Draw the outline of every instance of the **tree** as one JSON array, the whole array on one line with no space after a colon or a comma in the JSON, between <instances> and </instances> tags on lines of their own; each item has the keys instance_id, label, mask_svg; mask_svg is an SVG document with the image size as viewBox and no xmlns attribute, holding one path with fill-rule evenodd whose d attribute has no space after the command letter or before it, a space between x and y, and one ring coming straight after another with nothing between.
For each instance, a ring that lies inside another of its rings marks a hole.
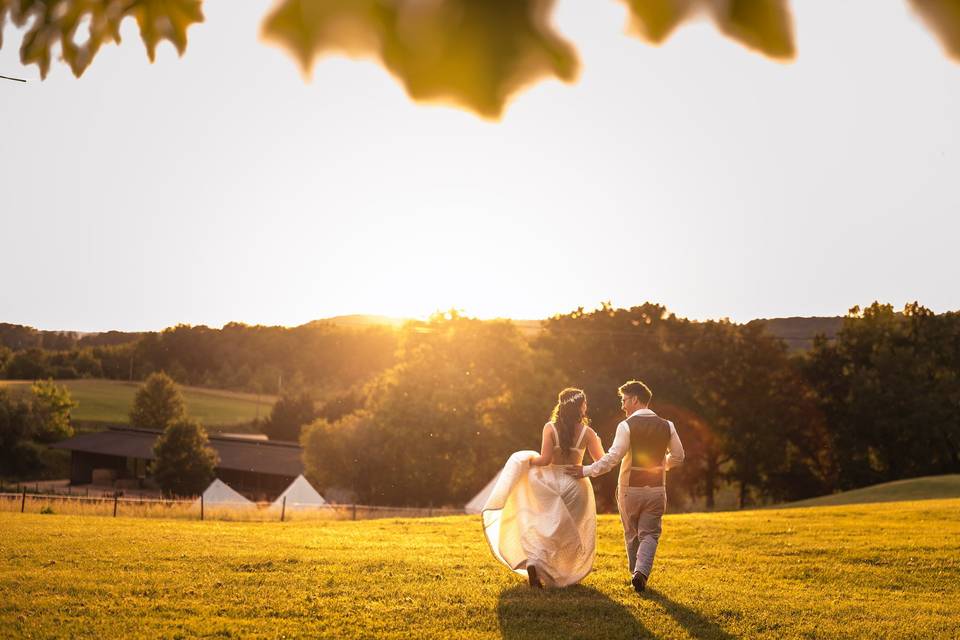
<instances>
[{"instance_id":1,"label":"tree","mask_svg":"<svg viewBox=\"0 0 960 640\"><path fill-rule=\"evenodd\" d=\"M462 504L487 482L513 451L539 446L540 429L548 417L557 391L562 387L554 368L542 363L512 322L502 321L485 322L451 313L434 315L428 322L412 322L403 327L397 365L366 386L366 407L333 422L322 419L312 423L302 436L306 469L321 486L341 485L354 490L358 500L380 504Z\"/></svg>"},{"instance_id":2,"label":"tree","mask_svg":"<svg viewBox=\"0 0 960 640\"><path fill-rule=\"evenodd\" d=\"M180 496L196 495L202 492L213 478L218 459L216 452L210 447L207 433L198 422L185 418L180 418L168 424L154 446L153 475L165 495Z\"/></svg>"},{"instance_id":3,"label":"tree","mask_svg":"<svg viewBox=\"0 0 960 640\"><path fill-rule=\"evenodd\" d=\"M11 476L21 476L36 471L40 466L40 460L36 449L29 444L32 426L30 405L23 398L13 397L5 388L0 388L0 475Z\"/></svg>"},{"instance_id":4,"label":"tree","mask_svg":"<svg viewBox=\"0 0 960 640\"><path fill-rule=\"evenodd\" d=\"M261 38L288 51L307 74L318 57L335 51L375 59L397 77L413 99L450 101L487 117L499 117L511 97L534 81L549 76L572 82L579 66L575 48L555 31L551 22L554 0L444 0L426 3L415 0L278 0L262 23ZM75 75L81 76L104 43L119 42L121 22L130 17L136 20L150 60L154 60L157 45L164 39L172 43L182 55L187 47L187 28L203 21L202 0L0 0L0 33L7 17L24 32L20 52L22 64L36 64L45 78L56 47ZM684 22L705 14L724 35L763 55L782 61L795 57L793 22L789 0L625 0L631 14L632 32L649 43L661 44ZM906 0L942 42L947 54L960 60L960 11L955 0ZM83 43L76 43L77 30L88 19L89 35Z\"/></svg>"},{"instance_id":5,"label":"tree","mask_svg":"<svg viewBox=\"0 0 960 640\"><path fill-rule=\"evenodd\" d=\"M317 416L314 399L308 392L302 391L298 393L283 395L272 407L270 415L264 423L262 430L271 440L299 441L301 429L306 425L314 421Z\"/></svg>"},{"instance_id":6,"label":"tree","mask_svg":"<svg viewBox=\"0 0 960 640\"><path fill-rule=\"evenodd\" d=\"M15 352L11 358L7 361L4 367L4 376L8 379L33 380L50 377L51 371L47 364L47 353L39 348L30 348L25 350Z\"/></svg>"},{"instance_id":7,"label":"tree","mask_svg":"<svg viewBox=\"0 0 960 640\"><path fill-rule=\"evenodd\" d=\"M33 396L31 404L31 412L33 424L33 436L37 441L47 443L70 437L74 434L70 419L70 410L78 405L72 398L67 388L63 386L54 384L52 380L34 382L31 388Z\"/></svg>"},{"instance_id":8,"label":"tree","mask_svg":"<svg viewBox=\"0 0 960 640\"><path fill-rule=\"evenodd\" d=\"M136 394L133 407L130 414L130 426L141 428L162 430L172 423L183 419L186 414L185 404L178 388L170 377L162 372L151 374L147 379L144 385Z\"/></svg>"},{"instance_id":9,"label":"tree","mask_svg":"<svg viewBox=\"0 0 960 640\"><path fill-rule=\"evenodd\" d=\"M957 419L957 408L960 404L960 313L935 314L917 303L908 304L899 314L889 305L875 302L864 310L854 306L834 342L820 339L802 365L802 371L813 392L815 401L830 426L831 447L838 488L847 489L874 483L922 475L960 472L960 423Z\"/></svg>"}]
</instances>

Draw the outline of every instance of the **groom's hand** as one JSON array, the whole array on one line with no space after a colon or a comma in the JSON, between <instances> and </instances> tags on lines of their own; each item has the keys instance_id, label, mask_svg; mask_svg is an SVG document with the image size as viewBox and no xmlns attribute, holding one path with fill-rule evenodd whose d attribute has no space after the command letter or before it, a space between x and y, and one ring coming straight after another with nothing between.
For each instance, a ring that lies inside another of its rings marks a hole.
<instances>
[{"instance_id":1,"label":"groom's hand","mask_svg":"<svg viewBox=\"0 0 960 640\"><path fill-rule=\"evenodd\" d=\"M583 467L579 465L570 465L563 468L564 473L571 476L576 478L580 478L584 477Z\"/></svg>"}]
</instances>

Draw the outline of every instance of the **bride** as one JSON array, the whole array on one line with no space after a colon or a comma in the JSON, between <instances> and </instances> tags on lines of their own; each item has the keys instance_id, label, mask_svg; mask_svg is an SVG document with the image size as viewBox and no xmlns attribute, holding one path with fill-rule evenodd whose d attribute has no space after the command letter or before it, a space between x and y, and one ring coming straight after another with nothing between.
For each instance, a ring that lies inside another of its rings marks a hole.
<instances>
[{"instance_id":1,"label":"bride","mask_svg":"<svg viewBox=\"0 0 960 640\"><path fill-rule=\"evenodd\" d=\"M482 512L485 536L495 557L513 571L528 578L531 587L561 587L579 582L591 571L595 555L596 511L592 486L589 478L574 478L562 472L565 465L581 465L586 449L595 461L605 454L599 438L589 425L586 394L580 389L567 388L560 392L550 420L543 428L541 452L521 451L513 454L506 463Z\"/></svg>"}]
</instances>

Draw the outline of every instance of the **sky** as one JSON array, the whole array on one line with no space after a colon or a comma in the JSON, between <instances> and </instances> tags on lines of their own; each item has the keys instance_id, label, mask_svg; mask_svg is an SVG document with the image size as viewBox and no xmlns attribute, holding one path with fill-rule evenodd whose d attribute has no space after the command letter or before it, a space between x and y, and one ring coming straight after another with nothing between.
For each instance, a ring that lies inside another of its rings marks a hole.
<instances>
[{"instance_id":1,"label":"sky","mask_svg":"<svg viewBox=\"0 0 960 640\"><path fill-rule=\"evenodd\" d=\"M122 45L106 45L80 80L58 62L45 81L18 60L19 34L8 24L0 53L0 74L27 78L26 84L0 80L0 261L7 275L0 286L0 321L77 331L154 330L180 323L220 326L229 321L293 326L318 318L357 313L417 317L454 307L476 317L542 318L607 301L625 308L651 300L691 319L837 315L877 300L899 307L915 299L938 312L960 309L956 244L960 231L960 70L902 0L822 0L793 3L799 55L790 65L770 61L721 36L709 21L686 24L659 48L628 35L626 9L614 0L559 0L554 18L558 31L578 48L582 68L576 84L545 80L520 94L497 123L454 108L412 102L390 74L372 61L325 57L306 81L291 57L257 38L269 1L206 0L205 23L191 27L185 56L164 42L151 66L132 20L124 24Z\"/></svg>"}]
</instances>

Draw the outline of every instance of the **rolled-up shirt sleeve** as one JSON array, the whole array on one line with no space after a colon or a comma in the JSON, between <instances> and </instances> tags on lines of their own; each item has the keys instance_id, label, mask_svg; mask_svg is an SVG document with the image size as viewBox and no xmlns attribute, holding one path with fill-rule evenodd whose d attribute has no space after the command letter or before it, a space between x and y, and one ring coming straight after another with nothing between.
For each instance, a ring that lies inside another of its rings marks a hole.
<instances>
[{"instance_id":1,"label":"rolled-up shirt sleeve","mask_svg":"<svg viewBox=\"0 0 960 640\"><path fill-rule=\"evenodd\" d=\"M584 476L595 477L607 473L617 465L622 459L628 450L630 443L630 433L628 424L625 422L620 422L617 428L613 444L604 456L590 465L585 466L583 470Z\"/></svg>"},{"instance_id":2,"label":"rolled-up shirt sleeve","mask_svg":"<svg viewBox=\"0 0 960 640\"><path fill-rule=\"evenodd\" d=\"M668 470L682 464L684 460L684 450L675 427L672 421L668 421L670 425L670 439L665 460L665 469Z\"/></svg>"}]
</instances>

